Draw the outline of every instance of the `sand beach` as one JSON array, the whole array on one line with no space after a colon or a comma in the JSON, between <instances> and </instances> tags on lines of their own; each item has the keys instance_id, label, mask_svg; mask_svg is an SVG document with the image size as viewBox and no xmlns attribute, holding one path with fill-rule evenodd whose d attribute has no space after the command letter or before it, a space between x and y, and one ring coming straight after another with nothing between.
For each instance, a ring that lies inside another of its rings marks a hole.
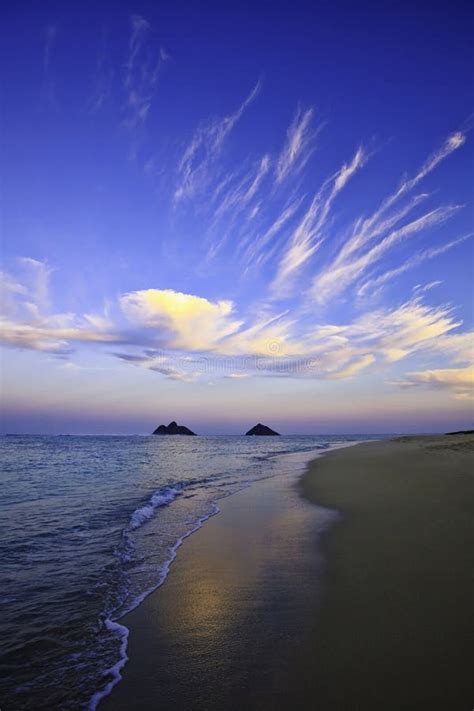
<instances>
[{"instance_id":1,"label":"sand beach","mask_svg":"<svg viewBox=\"0 0 474 711\"><path fill-rule=\"evenodd\" d=\"M471 708L474 697L472 674L474 507L474 435L458 435L450 437L406 437L387 442L362 444L348 450L333 453L313 463L302 483L304 495L321 505L334 507L342 513L342 520L327 533L324 547L327 563L324 601L316 616L311 638L306 644L306 655L313 654L317 664L314 675L309 664L302 686L315 691L320 709L449 709L453 711Z\"/></svg>"},{"instance_id":2,"label":"sand beach","mask_svg":"<svg viewBox=\"0 0 474 711\"><path fill-rule=\"evenodd\" d=\"M261 481L221 502L220 511L182 545L165 583L122 622L130 629L127 663L122 680L99 706L103 710L148 709L265 709L372 710L470 710L474 697L472 679L473 579L472 570L474 495L473 465L474 435L406 437L395 440L360 444L329 453L314 460L303 475L288 457L286 471L274 478Z\"/></svg>"}]
</instances>

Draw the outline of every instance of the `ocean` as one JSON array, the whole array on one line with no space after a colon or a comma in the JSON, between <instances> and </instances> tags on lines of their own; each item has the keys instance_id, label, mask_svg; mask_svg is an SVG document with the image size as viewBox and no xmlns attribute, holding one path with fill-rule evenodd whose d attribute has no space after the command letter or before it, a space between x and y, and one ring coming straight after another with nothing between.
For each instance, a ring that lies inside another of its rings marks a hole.
<instances>
[{"instance_id":1,"label":"ocean","mask_svg":"<svg viewBox=\"0 0 474 711\"><path fill-rule=\"evenodd\" d=\"M255 438L234 436L194 437L115 436L18 436L1 436L0 551L1 568L0 597L0 708L4 711L15 710L94 709L120 679L120 670L126 661L128 629L119 621L164 581L180 544L218 510L219 500L279 471L280 455L294 452L309 453L351 441L380 438L374 435L328 436L288 436Z\"/></svg>"}]
</instances>

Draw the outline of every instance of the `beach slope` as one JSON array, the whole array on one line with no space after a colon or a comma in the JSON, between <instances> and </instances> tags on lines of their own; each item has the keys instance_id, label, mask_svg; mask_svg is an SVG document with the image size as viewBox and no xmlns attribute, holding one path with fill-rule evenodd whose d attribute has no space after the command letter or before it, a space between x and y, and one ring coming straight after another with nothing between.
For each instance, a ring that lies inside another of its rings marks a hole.
<instances>
[{"instance_id":1,"label":"beach slope","mask_svg":"<svg viewBox=\"0 0 474 711\"><path fill-rule=\"evenodd\" d=\"M472 436L456 435L366 443L332 452L314 461L302 478L291 458L280 473L220 502L220 512L184 543L164 585L122 621L130 628L129 661L123 671L123 680L100 705L100 711L123 711L159 708L165 711L285 711L289 709L331 711L469 711L472 707L472 601L474 597L472 570L474 495Z\"/></svg>"},{"instance_id":2,"label":"beach slope","mask_svg":"<svg viewBox=\"0 0 474 711\"><path fill-rule=\"evenodd\" d=\"M302 481L304 495L318 504L338 509L344 518L326 535L325 550L327 558L326 586L323 604L315 619L311 636L301 657L304 678L294 680L305 692L302 702L310 696L318 701L313 708L328 709L467 710L474 704L473 670L473 616L474 486L473 471L474 435L461 435L446 437L405 437L392 441L362 444L348 450L340 450L314 462Z\"/></svg>"}]
</instances>

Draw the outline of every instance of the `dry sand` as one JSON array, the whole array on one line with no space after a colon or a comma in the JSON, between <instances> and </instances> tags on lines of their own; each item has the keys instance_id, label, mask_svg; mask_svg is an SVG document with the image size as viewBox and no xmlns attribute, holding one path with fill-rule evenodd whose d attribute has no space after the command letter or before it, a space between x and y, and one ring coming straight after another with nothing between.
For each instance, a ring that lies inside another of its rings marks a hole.
<instances>
[{"instance_id":1,"label":"dry sand","mask_svg":"<svg viewBox=\"0 0 474 711\"><path fill-rule=\"evenodd\" d=\"M349 450L332 453L323 459L314 462L302 481L305 496L321 504L337 508L345 518L327 534L325 550L328 562L325 599L314 624L311 642L306 645L306 654L318 658L318 670L305 665L307 675L302 685L308 692L312 689L320 709L367 709L469 711L474 704L473 659L474 449L474 436L405 437L395 441L360 445Z\"/></svg>"}]
</instances>

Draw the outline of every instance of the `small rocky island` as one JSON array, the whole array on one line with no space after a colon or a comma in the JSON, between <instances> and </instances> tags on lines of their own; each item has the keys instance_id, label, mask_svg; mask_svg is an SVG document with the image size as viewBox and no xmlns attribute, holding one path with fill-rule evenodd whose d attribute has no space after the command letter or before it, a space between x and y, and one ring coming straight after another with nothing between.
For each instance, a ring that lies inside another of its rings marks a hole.
<instances>
[{"instance_id":1,"label":"small rocky island","mask_svg":"<svg viewBox=\"0 0 474 711\"><path fill-rule=\"evenodd\" d=\"M173 420L168 426L160 425L153 433L153 435L188 435L195 436L197 435L185 426L180 426Z\"/></svg>"},{"instance_id":2,"label":"small rocky island","mask_svg":"<svg viewBox=\"0 0 474 711\"><path fill-rule=\"evenodd\" d=\"M266 426L260 423L259 423L247 432L246 431L246 436L281 436L277 432Z\"/></svg>"}]
</instances>

